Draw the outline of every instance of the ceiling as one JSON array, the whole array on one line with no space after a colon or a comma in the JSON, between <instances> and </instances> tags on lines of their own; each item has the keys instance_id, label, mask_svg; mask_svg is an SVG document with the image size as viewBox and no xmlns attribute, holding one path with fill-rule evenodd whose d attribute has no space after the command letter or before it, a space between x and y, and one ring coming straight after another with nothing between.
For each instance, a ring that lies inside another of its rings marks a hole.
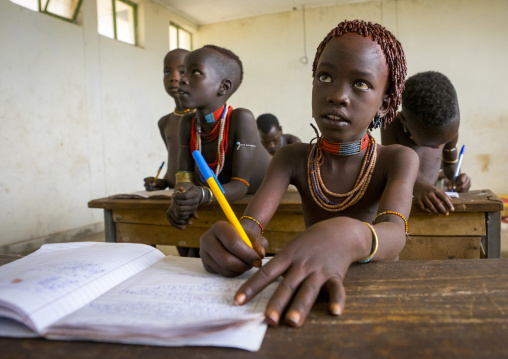
<instances>
[{"instance_id":1,"label":"ceiling","mask_svg":"<svg viewBox=\"0 0 508 359\"><path fill-rule=\"evenodd\" d=\"M291 11L296 9L307 8L320 7L324 6L351 3L364 2L369 0L273 0L151 0L160 4L197 25L203 25L274 13Z\"/></svg>"}]
</instances>

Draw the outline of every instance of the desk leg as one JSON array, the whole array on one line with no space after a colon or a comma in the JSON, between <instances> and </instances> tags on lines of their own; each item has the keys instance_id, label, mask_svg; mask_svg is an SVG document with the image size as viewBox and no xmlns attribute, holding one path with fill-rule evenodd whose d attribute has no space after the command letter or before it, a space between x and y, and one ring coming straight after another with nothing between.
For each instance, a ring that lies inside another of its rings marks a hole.
<instances>
[{"instance_id":1,"label":"desk leg","mask_svg":"<svg viewBox=\"0 0 508 359\"><path fill-rule=\"evenodd\" d=\"M104 213L105 231L106 242L116 242L116 225L114 221L113 220L112 210L106 209L104 209Z\"/></svg>"},{"instance_id":2,"label":"desk leg","mask_svg":"<svg viewBox=\"0 0 508 359\"><path fill-rule=\"evenodd\" d=\"M501 246L501 212L485 212L486 220L486 256L488 259L493 258L500 258Z\"/></svg>"}]
</instances>

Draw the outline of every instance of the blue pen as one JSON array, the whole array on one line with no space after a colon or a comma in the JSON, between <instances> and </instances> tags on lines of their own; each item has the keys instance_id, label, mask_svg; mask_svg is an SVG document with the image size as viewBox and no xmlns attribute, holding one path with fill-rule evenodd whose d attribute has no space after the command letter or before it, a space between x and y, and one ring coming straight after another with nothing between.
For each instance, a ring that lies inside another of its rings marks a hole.
<instances>
[{"instance_id":1,"label":"blue pen","mask_svg":"<svg viewBox=\"0 0 508 359\"><path fill-rule=\"evenodd\" d=\"M214 174L204 159L201 153L196 149L192 154L204 178L212 191L225 214L229 221L234 227L239 234L243 241L251 248L253 248L252 244L249 239L243 228L231 208L224 195L224 191L222 187Z\"/></svg>"},{"instance_id":2,"label":"blue pen","mask_svg":"<svg viewBox=\"0 0 508 359\"><path fill-rule=\"evenodd\" d=\"M153 184L155 184L156 180L157 180L160 173L163 167L165 162L163 161L158 171L156 176L153 181L150 187L150 190L153 190Z\"/></svg>"},{"instance_id":3,"label":"blue pen","mask_svg":"<svg viewBox=\"0 0 508 359\"><path fill-rule=\"evenodd\" d=\"M465 147L465 145L463 145L459 154L457 166L453 177L453 182L454 184L460 172L461 163L463 158ZM451 191L453 192L454 190L452 187Z\"/></svg>"}]
</instances>

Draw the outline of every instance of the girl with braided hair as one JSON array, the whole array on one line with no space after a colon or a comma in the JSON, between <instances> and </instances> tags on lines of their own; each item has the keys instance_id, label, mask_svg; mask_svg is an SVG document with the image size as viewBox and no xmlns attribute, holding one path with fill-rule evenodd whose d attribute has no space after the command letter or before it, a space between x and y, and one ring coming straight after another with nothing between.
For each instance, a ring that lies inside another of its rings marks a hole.
<instances>
[{"instance_id":1,"label":"girl with braided hair","mask_svg":"<svg viewBox=\"0 0 508 359\"><path fill-rule=\"evenodd\" d=\"M329 310L332 315L343 314L346 299L343 281L349 267L353 263L396 259L404 246L407 229L406 220L411 209L412 191L418 169L418 157L414 151L400 145L378 146L367 130L388 123L393 119L399 104L406 74L405 58L401 45L394 36L381 25L356 20L343 22L330 32L318 47L313 66L312 114L321 134L311 144L297 143L282 147L274 155L261 186L248 206L240 222L252 241L254 250L244 244L232 226L226 222L217 222L202 236L200 254L206 270L228 276L235 276L255 266L259 267L266 251L267 241L261 235L273 214L289 184L295 185L301 196L306 230L298 235L255 274L240 287L235 296L235 302L239 305L246 303L270 283L282 276L282 280L266 307L266 317L269 325L277 325L282 319L289 325L298 327L302 325L321 289L325 289L329 295Z\"/></svg>"}]
</instances>

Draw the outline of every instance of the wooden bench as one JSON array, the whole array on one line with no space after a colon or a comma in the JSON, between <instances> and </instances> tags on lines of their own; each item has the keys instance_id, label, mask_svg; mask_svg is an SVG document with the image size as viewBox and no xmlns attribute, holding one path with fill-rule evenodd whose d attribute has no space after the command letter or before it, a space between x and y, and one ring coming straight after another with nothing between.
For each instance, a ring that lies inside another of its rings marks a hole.
<instances>
[{"instance_id":1,"label":"wooden bench","mask_svg":"<svg viewBox=\"0 0 508 359\"><path fill-rule=\"evenodd\" d=\"M448 216L429 215L413 207L409 221L409 236L405 247L401 254L401 259L495 258L500 258L500 214L503 208L502 202L491 190L478 190L460 194L460 198L452 200L456 210ZM199 219L194 220L185 230L178 230L169 224L165 215L170 203L170 199L125 199L104 198L92 200L88 204L89 208L104 209L106 241L126 242L193 247L199 247L199 238L216 220L225 220L225 216L217 203L198 209ZM275 215L265 229L265 235L269 242L268 253L275 253L281 250L295 235L305 229L302 213L301 199L298 193L288 191L284 196ZM231 206L238 218L242 215L250 198L249 195L241 200L232 202Z\"/></svg>"}]
</instances>

